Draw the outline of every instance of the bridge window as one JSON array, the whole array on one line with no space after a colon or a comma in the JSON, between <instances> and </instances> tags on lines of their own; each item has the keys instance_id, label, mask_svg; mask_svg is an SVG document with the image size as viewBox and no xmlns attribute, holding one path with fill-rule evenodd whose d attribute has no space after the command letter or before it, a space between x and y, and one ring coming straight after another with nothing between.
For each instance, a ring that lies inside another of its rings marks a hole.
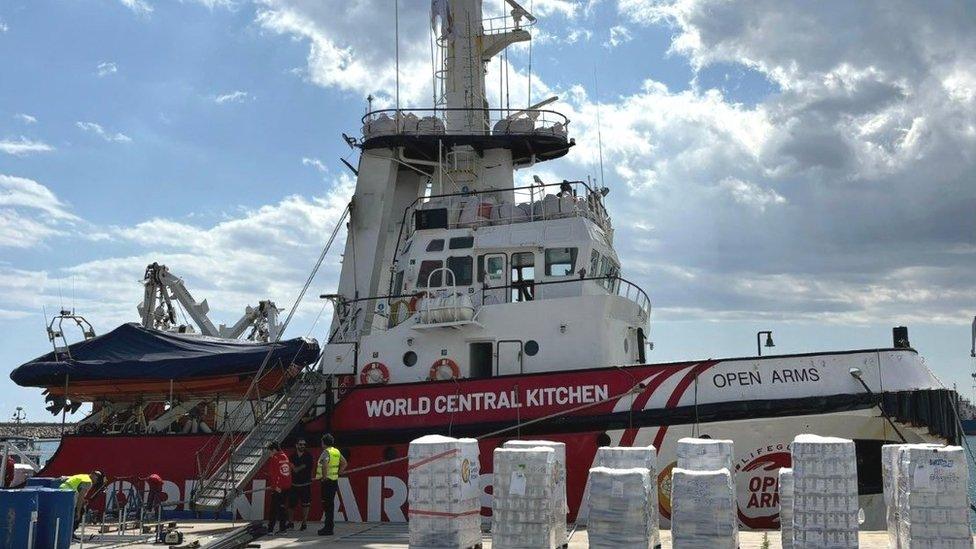
<instances>
[{"instance_id":1,"label":"bridge window","mask_svg":"<svg viewBox=\"0 0 976 549\"><path fill-rule=\"evenodd\" d=\"M464 256L460 257L449 257L447 260L447 266L454 274L455 284L458 286L467 286L472 284L473 272L473 259L469 256Z\"/></svg>"},{"instance_id":2,"label":"bridge window","mask_svg":"<svg viewBox=\"0 0 976 549\"><path fill-rule=\"evenodd\" d=\"M530 252L518 252L511 255L511 273L512 301L522 302L523 301L530 301L534 299L534 281L535 277L534 273L535 259L534 253Z\"/></svg>"},{"instance_id":3,"label":"bridge window","mask_svg":"<svg viewBox=\"0 0 976 549\"><path fill-rule=\"evenodd\" d=\"M453 250L458 249L467 249L473 247L473 237L470 236L466 237L459 237L451 238L449 242L449 249Z\"/></svg>"},{"instance_id":4,"label":"bridge window","mask_svg":"<svg viewBox=\"0 0 976 549\"><path fill-rule=\"evenodd\" d=\"M427 252L431 252L442 251L444 248L444 239L436 239L430 241L427 246L426 249Z\"/></svg>"},{"instance_id":5,"label":"bridge window","mask_svg":"<svg viewBox=\"0 0 976 549\"><path fill-rule=\"evenodd\" d=\"M600 253L596 250L592 250L591 255L590 269L588 275L590 277L594 277L599 276L599 267Z\"/></svg>"},{"instance_id":6,"label":"bridge window","mask_svg":"<svg viewBox=\"0 0 976 549\"><path fill-rule=\"evenodd\" d=\"M439 269L443 266L443 262L439 260L426 260L421 262L420 268L418 273L417 288L428 288L428 279L430 279L430 288L436 288L442 286L442 277L443 271L438 271L434 274L435 269Z\"/></svg>"},{"instance_id":7,"label":"bridge window","mask_svg":"<svg viewBox=\"0 0 976 549\"><path fill-rule=\"evenodd\" d=\"M572 275L575 270L575 265L577 254L577 248L550 248L545 250L545 270L546 276L562 277Z\"/></svg>"}]
</instances>

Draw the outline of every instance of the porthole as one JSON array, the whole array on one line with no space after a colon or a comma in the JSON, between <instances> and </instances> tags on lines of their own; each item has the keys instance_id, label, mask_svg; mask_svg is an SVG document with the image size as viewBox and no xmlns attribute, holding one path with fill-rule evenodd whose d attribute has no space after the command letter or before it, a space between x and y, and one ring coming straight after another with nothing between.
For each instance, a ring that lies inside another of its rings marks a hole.
<instances>
[{"instance_id":1,"label":"porthole","mask_svg":"<svg viewBox=\"0 0 976 549\"><path fill-rule=\"evenodd\" d=\"M391 461L397 458L397 453L395 447L389 446L384 449L383 454L384 460Z\"/></svg>"},{"instance_id":2,"label":"porthole","mask_svg":"<svg viewBox=\"0 0 976 549\"><path fill-rule=\"evenodd\" d=\"M408 367L412 367L417 363L418 359L417 354L413 351L407 351L403 356L402 360L404 365Z\"/></svg>"},{"instance_id":3,"label":"porthole","mask_svg":"<svg viewBox=\"0 0 976 549\"><path fill-rule=\"evenodd\" d=\"M538 342L534 340L530 340L525 343L524 348L525 353L529 356L534 356L538 353L540 348Z\"/></svg>"},{"instance_id":4,"label":"porthole","mask_svg":"<svg viewBox=\"0 0 976 549\"><path fill-rule=\"evenodd\" d=\"M610 436L606 433L601 433L597 438L597 445L601 447L608 446L611 444L611 440Z\"/></svg>"}]
</instances>

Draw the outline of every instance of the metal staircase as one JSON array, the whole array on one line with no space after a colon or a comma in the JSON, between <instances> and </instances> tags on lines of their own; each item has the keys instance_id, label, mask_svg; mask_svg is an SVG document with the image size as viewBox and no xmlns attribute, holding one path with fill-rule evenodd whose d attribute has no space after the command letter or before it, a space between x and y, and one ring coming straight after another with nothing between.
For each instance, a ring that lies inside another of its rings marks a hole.
<instances>
[{"instance_id":1,"label":"metal staircase","mask_svg":"<svg viewBox=\"0 0 976 549\"><path fill-rule=\"evenodd\" d=\"M281 442L313 405L326 387L327 376L311 371L303 371L259 419L244 439L232 449L228 458L209 471L203 471L201 477L205 477L192 497L193 509L218 511L224 509L241 493L243 488L258 472L268 457L266 447L272 441ZM211 456L220 455L218 447ZM229 439L231 445L234 439Z\"/></svg>"}]
</instances>

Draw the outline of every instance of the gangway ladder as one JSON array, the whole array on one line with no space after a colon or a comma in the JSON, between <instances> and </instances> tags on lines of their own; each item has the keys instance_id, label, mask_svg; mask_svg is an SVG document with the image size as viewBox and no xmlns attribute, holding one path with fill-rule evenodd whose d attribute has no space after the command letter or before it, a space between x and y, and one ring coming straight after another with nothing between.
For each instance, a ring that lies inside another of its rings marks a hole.
<instances>
[{"instance_id":1,"label":"gangway ladder","mask_svg":"<svg viewBox=\"0 0 976 549\"><path fill-rule=\"evenodd\" d=\"M314 404L326 387L328 377L315 371L303 371L258 421L249 433L232 451L229 458L202 481L192 498L193 508L202 511L219 511L224 509L242 492L243 488L258 472L269 456L266 450L269 443L282 441Z\"/></svg>"}]
</instances>

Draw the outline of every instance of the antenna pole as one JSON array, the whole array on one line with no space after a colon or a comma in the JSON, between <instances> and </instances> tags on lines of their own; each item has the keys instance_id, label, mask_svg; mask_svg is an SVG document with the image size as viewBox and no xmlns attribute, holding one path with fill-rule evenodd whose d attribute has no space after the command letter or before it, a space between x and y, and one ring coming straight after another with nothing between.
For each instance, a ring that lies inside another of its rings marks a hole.
<instances>
[{"instance_id":1,"label":"antenna pole","mask_svg":"<svg viewBox=\"0 0 976 549\"><path fill-rule=\"evenodd\" d=\"M399 15L398 10L399 0L394 0L395 10L395 91L396 113L399 119L400 104L399 81L400 74L399 69Z\"/></svg>"},{"instance_id":2,"label":"antenna pole","mask_svg":"<svg viewBox=\"0 0 976 549\"><path fill-rule=\"evenodd\" d=\"M597 118L598 140L599 163L600 173L601 187L605 187L603 154L602 145L602 133L601 114L596 66L594 66L594 92L596 96L596 112Z\"/></svg>"}]
</instances>

